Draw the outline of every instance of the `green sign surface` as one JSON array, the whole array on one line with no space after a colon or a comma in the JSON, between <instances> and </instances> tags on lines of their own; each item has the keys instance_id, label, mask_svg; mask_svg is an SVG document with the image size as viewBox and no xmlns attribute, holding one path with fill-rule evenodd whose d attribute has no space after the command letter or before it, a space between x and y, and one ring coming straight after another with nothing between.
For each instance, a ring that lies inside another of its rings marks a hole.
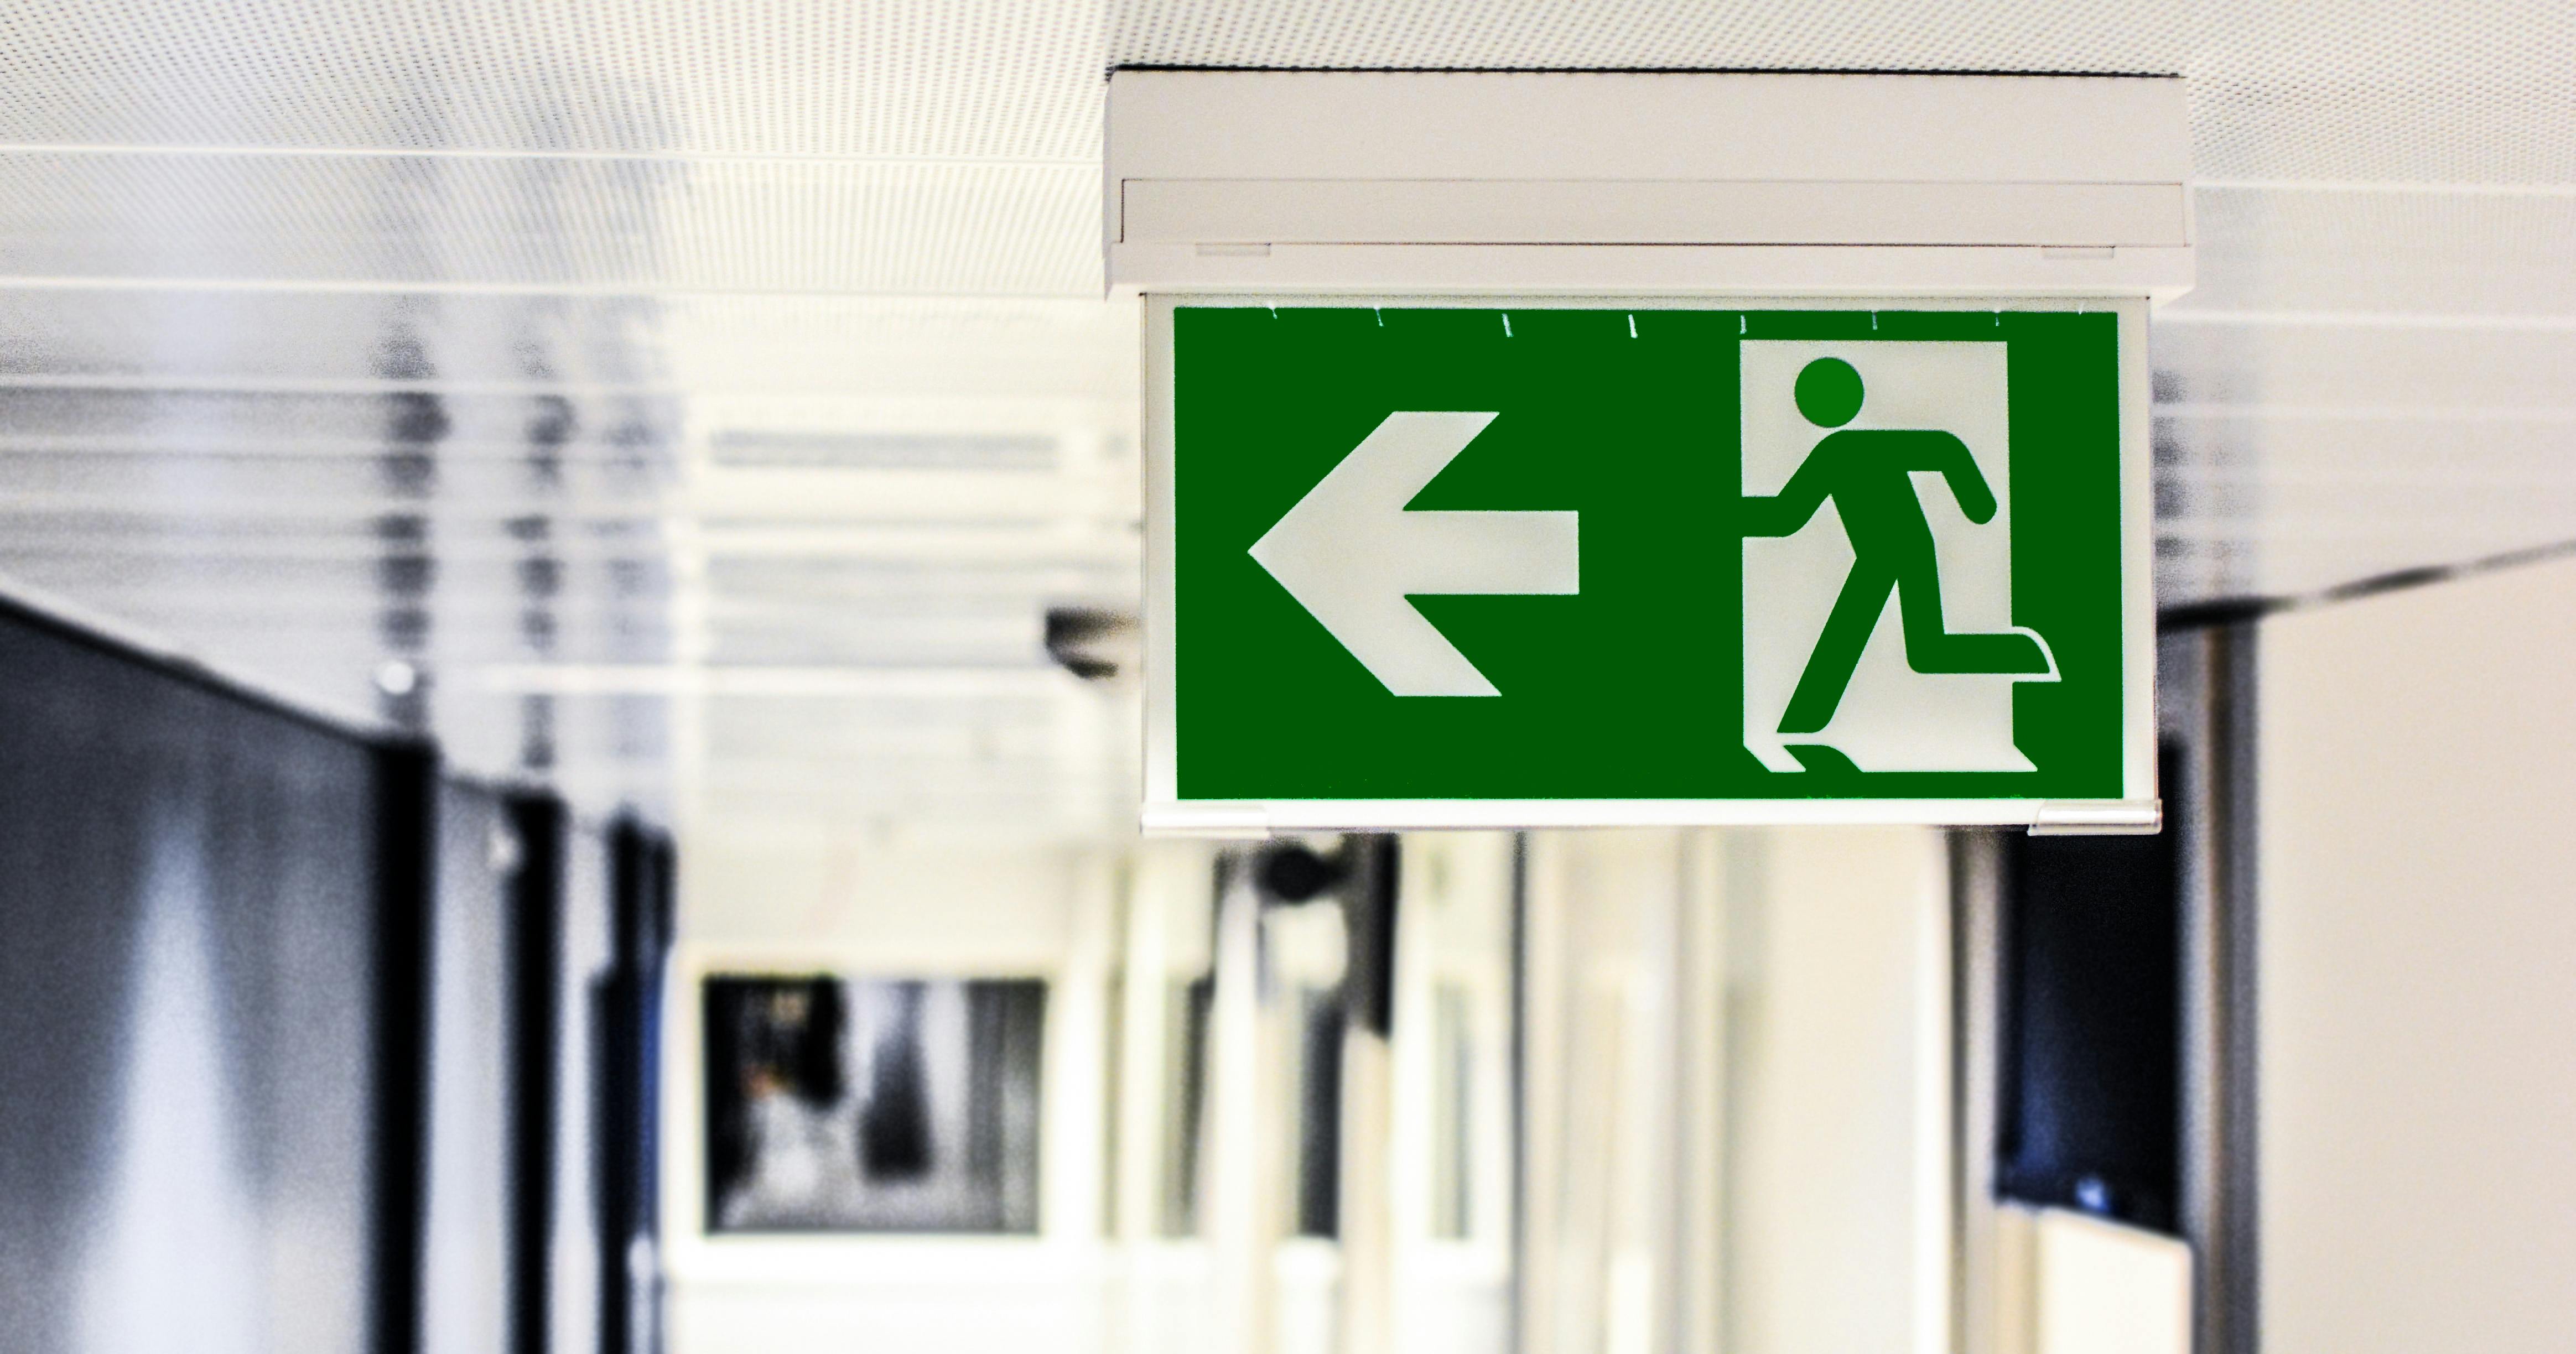
<instances>
[{"instance_id":1,"label":"green sign surface","mask_svg":"<svg viewBox=\"0 0 2576 1354\"><path fill-rule=\"evenodd\" d=\"M2142 453L2143 311L2119 303L1806 309L1514 304L1196 303L1158 299L1152 314L1155 595L1149 614L1153 723L1148 823L1222 822L1229 807L1274 825L1812 820L2033 821L2052 802L2118 806L2103 823L2153 815Z\"/></svg>"}]
</instances>

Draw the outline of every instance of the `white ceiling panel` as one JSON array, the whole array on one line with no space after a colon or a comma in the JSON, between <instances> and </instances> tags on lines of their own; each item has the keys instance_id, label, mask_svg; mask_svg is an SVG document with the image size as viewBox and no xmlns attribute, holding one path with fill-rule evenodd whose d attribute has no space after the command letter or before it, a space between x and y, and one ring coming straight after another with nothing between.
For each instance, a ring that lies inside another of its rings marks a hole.
<instances>
[{"instance_id":1,"label":"white ceiling panel","mask_svg":"<svg viewBox=\"0 0 2576 1354\"><path fill-rule=\"evenodd\" d=\"M0 15L0 141L31 145L215 146L1049 160L1097 157L1103 10L1082 0L911 0L895 5L825 0L718 0L674 6L571 0L486 4L463 0L239 0L206 6L130 1L21 6Z\"/></svg>"},{"instance_id":2,"label":"white ceiling panel","mask_svg":"<svg viewBox=\"0 0 2576 1354\"><path fill-rule=\"evenodd\" d=\"M2576 183L2576 121L2565 116L2576 94L2576 7L2544 0L2322 0L2245 3L2204 0L2190 8L2190 55L2174 70L2189 77L2194 109L2195 171L2206 179L2526 185Z\"/></svg>"},{"instance_id":3,"label":"white ceiling panel","mask_svg":"<svg viewBox=\"0 0 2576 1354\"><path fill-rule=\"evenodd\" d=\"M2255 190L2202 187L2194 193L2201 258L2198 285L2173 311L2289 312L2298 316L2367 326L2397 317L2434 316L2454 322L2481 317L2509 317L2513 323L2569 322L2576 308L2576 190L2499 192L2277 188Z\"/></svg>"},{"instance_id":4,"label":"white ceiling panel","mask_svg":"<svg viewBox=\"0 0 2576 1354\"><path fill-rule=\"evenodd\" d=\"M84 282L475 289L532 291L853 293L910 295L1095 296L1100 292L1098 168L1090 165L883 161L248 152L0 150L1 284Z\"/></svg>"}]
</instances>

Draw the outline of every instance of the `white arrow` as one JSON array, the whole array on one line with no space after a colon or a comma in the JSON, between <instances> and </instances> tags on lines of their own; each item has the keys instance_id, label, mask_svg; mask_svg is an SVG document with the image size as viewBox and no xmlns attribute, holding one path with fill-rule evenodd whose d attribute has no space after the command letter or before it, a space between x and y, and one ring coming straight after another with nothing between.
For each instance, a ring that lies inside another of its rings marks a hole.
<instances>
[{"instance_id":1,"label":"white arrow","mask_svg":"<svg viewBox=\"0 0 2576 1354\"><path fill-rule=\"evenodd\" d=\"M1392 693L1399 696L1495 696L1501 693L1408 601L1408 595L1574 594L1579 591L1578 513L1570 511L1405 511L1405 506L1497 416L1493 413L1400 411L1391 414L1251 547L1249 553Z\"/></svg>"}]
</instances>

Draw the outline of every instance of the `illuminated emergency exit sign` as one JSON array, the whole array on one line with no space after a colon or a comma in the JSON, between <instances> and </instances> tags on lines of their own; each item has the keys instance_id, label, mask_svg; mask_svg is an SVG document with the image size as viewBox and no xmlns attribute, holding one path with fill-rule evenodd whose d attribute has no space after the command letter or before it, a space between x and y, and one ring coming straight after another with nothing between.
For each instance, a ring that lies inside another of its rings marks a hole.
<instances>
[{"instance_id":1,"label":"illuminated emergency exit sign","mask_svg":"<svg viewBox=\"0 0 2576 1354\"><path fill-rule=\"evenodd\" d=\"M1148 827L1224 829L1645 823L1868 821L2136 828L2155 822L2143 302L1684 303L1185 299L1156 296L1148 307Z\"/></svg>"}]
</instances>

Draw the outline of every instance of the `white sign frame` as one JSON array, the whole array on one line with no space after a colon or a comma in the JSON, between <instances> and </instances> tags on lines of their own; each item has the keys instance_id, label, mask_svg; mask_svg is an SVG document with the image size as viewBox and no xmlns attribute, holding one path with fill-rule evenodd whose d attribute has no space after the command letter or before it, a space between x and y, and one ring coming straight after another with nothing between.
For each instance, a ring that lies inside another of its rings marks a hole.
<instances>
[{"instance_id":1,"label":"white sign frame","mask_svg":"<svg viewBox=\"0 0 2576 1354\"><path fill-rule=\"evenodd\" d=\"M1144 295L1142 447L1144 502L1144 829L1150 833L1252 836L1301 831L1815 824L1886 824L1943 826L2025 826L2036 832L2138 833L2159 831L2152 457L2147 299L2141 297L1957 296L1799 297L1670 296L1278 295L1156 293ZM1172 314L1181 306L1271 307L1294 306L1519 309L1995 310L2109 312L2118 315L2122 589L2123 795L2116 799L1345 799L1183 800L1177 794L1174 499L1172 464L1174 413Z\"/></svg>"}]
</instances>

